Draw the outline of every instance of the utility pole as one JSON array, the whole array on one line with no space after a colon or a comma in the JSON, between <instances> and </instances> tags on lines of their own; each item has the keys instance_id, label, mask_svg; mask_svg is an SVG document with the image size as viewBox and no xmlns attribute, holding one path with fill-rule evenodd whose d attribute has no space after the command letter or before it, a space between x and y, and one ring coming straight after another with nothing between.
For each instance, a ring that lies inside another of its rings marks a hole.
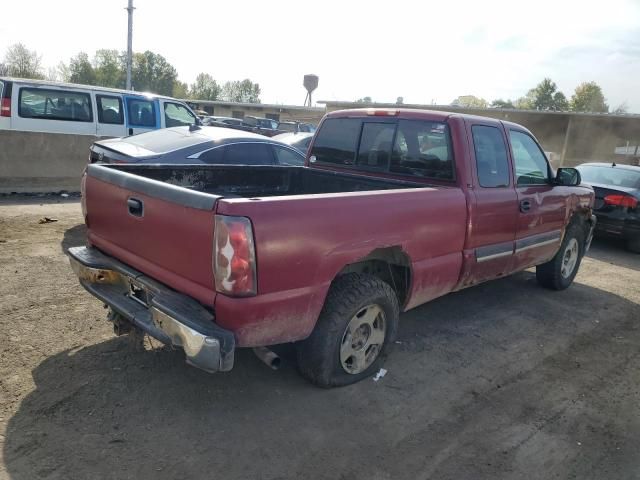
<instances>
[{"instance_id":1,"label":"utility pole","mask_svg":"<svg viewBox=\"0 0 640 480\"><path fill-rule=\"evenodd\" d=\"M128 36L127 45L126 74L126 89L130 91L132 87L131 82L132 60L132 35L133 13L134 8L133 5L133 0L128 0L128 6L126 9L128 12Z\"/></svg>"}]
</instances>

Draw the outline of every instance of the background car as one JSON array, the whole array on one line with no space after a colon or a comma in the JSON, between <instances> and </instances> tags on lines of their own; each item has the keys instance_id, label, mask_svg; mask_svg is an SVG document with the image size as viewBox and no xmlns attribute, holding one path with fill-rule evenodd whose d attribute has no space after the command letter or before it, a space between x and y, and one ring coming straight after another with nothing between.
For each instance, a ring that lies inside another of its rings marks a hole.
<instances>
[{"instance_id":1,"label":"background car","mask_svg":"<svg viewBox=\"0 0 640 480\"><path fill-rule=\"evenodd\" d=\"M594 212L597 218L596 233L603 235L612 236L624 239L629 250L640 254L640 166L620 165L605 163L586 163L577 167L581 175L583 183L591 185L595 192L595 203Z\"/></svg>"},{"instance_id":2,"label":"background car","mask_svg":"<svg viewBox=\"0 0 640 480\"><path fill-rule=\"evenodd\" d=\"M107 163L143 163L166 164L231 164L254 165L288 165L299 166L304 165L305 155L298 150L282 142L260 135L248 132L243 132L228 128L201 126L177 127L145 133L129 137L96 141L90 148L90 163L102 162Z\"/></svg>"},{"instance_id":3,"label":"background car","mask_svg":"<svg viewBox=\"0 0 640 480\"><path fill-rule=\"evenodd\" d=\"M270 137L282 132L278 131L278 122L274 120L267 118L258 117L250 116L245 116L243 119L243 123L251 128L253 132L268 136Z\"/></svg>"},{"instance_id":4,"label":"background car","mask_svg":"<svg viewBox=\"0 0 640 480\"><path fill-rule=\"evenodd\" d=\"M306 155L306 153L309 147L314 134L312 133L306 133L301 132L297 133L285 133L279 134L271 138L284 143L289 145L297 149Z\"/></svg>"},{"instance_id":5,"label":"background car","mask_svg":"<svg viewBox=\"0 0 640 480\"><path fill-rule=\"evenodd\" d=\"M286 121L284 122L279 122L278 126L278 130L285 132L297 132L314 133L316 129L315 125L309 123L290 121Z\"/></svg>"}]
</instances>

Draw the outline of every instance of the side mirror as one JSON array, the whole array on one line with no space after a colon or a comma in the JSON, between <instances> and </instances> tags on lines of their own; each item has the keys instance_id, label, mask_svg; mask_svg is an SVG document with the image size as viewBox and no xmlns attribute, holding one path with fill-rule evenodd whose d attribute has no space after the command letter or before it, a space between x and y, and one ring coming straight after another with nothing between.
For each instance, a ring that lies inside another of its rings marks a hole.
<instances>
[{"instance_id":1,"label":"side mirror","mask_svg":"<svg viewBox=\"0 0 640 480\"><path fill-rule=\"evenodd\" d=\"M555 179L555 184L562 186L575 186L580 185L581 181L581 177L580 173L577 169L573 168L558 168Z\"/></svg>"}]
</instances>

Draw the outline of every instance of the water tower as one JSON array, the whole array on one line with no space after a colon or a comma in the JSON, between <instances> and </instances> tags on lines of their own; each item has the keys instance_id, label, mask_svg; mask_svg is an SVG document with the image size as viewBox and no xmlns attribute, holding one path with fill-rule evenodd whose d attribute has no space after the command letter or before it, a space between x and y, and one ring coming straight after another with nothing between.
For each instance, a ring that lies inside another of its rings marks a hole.
<instances>
[{"instance_id":1,"label":"water tower","mask_svg":"<svg viewBox=\"0 0 640 480\"><path fill-rule=\"evenodd\" d=\"M318 87L319 77L313 74L304 75L304 79L303 84L306 90L307 90L307 94L305 100L305 106L312 107L312 92Z\"/></svg>"}]
</instances>

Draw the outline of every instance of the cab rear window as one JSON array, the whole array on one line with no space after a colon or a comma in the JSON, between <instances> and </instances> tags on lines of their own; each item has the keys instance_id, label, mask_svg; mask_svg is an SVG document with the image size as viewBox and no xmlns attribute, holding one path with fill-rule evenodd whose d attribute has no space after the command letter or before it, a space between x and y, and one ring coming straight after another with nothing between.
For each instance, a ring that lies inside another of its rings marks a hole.
<instances>
[{"instance_id":1,"label":"cab rear window","mask_svg":"<svg viewBox=\"0 0 640 480\"><path fill-rule=\"evenodd\" d=\"M406 176L419 177L443 180L455 180L450 133L447 125L442 122L415 120L406 120L347 118L331 118L324 121L316 136L311 154L311 160L323 164L329 164L361 170L368 170Z\"/></svg>"}]
</instances>

